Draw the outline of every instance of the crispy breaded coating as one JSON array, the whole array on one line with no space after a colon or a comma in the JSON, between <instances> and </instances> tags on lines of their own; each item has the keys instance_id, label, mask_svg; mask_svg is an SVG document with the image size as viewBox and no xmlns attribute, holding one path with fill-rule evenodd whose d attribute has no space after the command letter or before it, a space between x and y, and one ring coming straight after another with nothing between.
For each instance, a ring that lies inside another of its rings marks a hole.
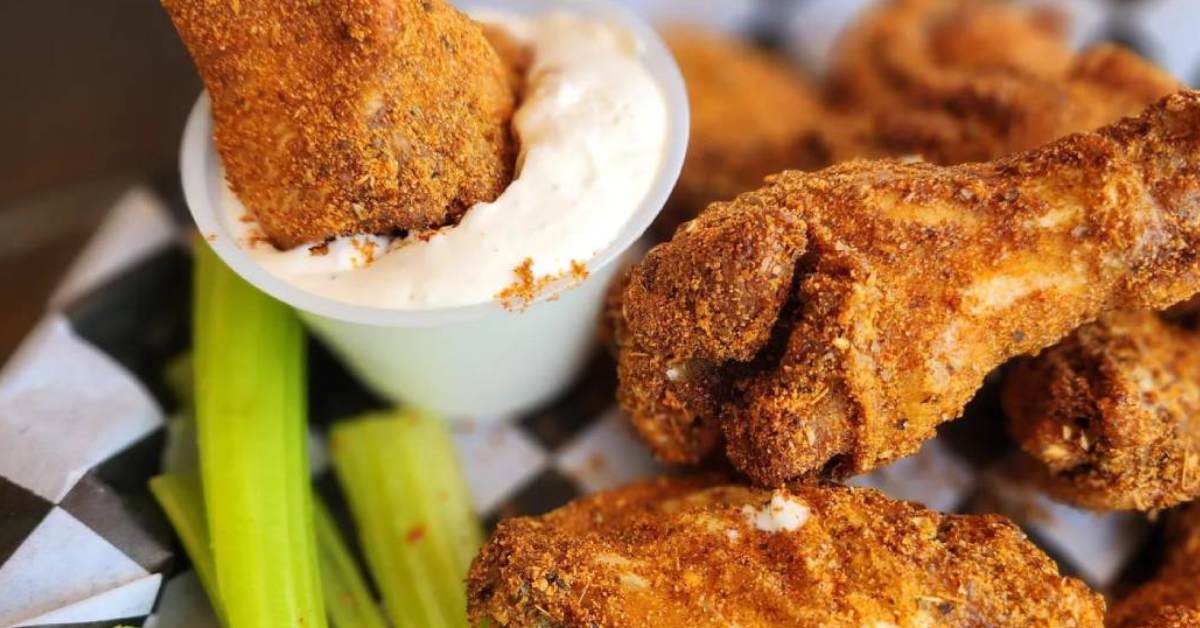
<instances>
[{"instance_id":1,"label":"crispy breaded coating","mask_svg":"<svg viewBox=\"0 0 1200 628\"><path fill-rule=\"evenodd\" d=\"M1155 577L1113 606L1107 620L1109 628L1168 628L1200 626L1200 503L1193 503L1173 513L1167 524L1168 535L1164 561Z\"/></svg>"},{"instance_id":2,"label":"crispy breaded coating","mask_svg":"<svg viewBox=\"0 0 1200 628\"><path fill-rule=\"evenodd\" d=\"M1093 509L1163 509L1194 498L1200 493L1200 339L1192 332L1166 323L1154 312L1128 312L1111 315L1078 330L1062 342L1035 357L1020 360L1006 376L1002 399L1012 432L1025 451L1045 465L1048 490L1057 497Z\"/></svg>"},{"instance_id":3,"label":"crispy breaded coating","mask_svg":"<svg viewBox=\"0 0 1200 628\"><path fill-rule=\"evenodd\" d=\"M469 611L472 622L488 618L502 626L800 626L1101 626L1104 602L1081 582L1059 575L1053 562L1024 537L1017 527L1001 517L942 515L914 504L893 500L872 489L812 485L769 491L716 483L712 478L662 479L584 498L546 516L505 520L472 565L468 581Z\"/></svg>"},{"instance_id":4,"label":"crispy breaded coating","mask_svg":"<svg viewBox=\"0 0 1200 628\"><path fill-rule=\"evenodd\" d=\"M863 14L846 32L838 43L831 76L840 97L852 100L880 98L891 104L922 95L937 96L932 87L958 87L973 74L978 77L1002 76L1011 72L1049 78L1061 76L1070 67L1072 54L1065 42L1063 17L1042 8L1030 8L993 0L884 0Z\"/></svg>"},{"instance_id":5,"label":"crispy breaded coating","mask_svg":"<svg viewBox=\"0 0 1200 628\"><path fill-rule=\"evenodd\" d=\"M621 380L643 382L645 386L618 388L618 399L624 407L638 409L641 433L668 462L696 462L721 442L717 418L720 408L711 392L722 385L722 374L709 366L726 360L751 361L769 341L781 309L790 295L794 260L804 251L806 239L801 219L778 204L746 202L735 207L719 203L708 211L703 221L687 223L682 229L696 245L688 248L660 249L639 264L640 280L630 285L631 273L625 273L622 292L609 295L608 319L617 348L634 344L628 333L626 303L637 309L632 315L640 316L642 312L659 318L659 325L642 333L641 342L648 350L618 350L618 374ZM670 362L664 358L670 341L683 342L695 348L690 360ZM741 238L745 232L762 235L756 238ZM667 329L674 338L659 333Z\"/></svg>"},{"instance_id":6,"label":"crispy breaded coating","mask_svg":"<svg viewBox=\"0 0 1200 628\"><path fill-rule=\"evenodd\" d=\"M525 87L527 73L533 61L533 49L524 42L519 41L501 27L494 25L482 24L483 33L489 43L500 59L507 72L508 81L517 101L521 100Z\"/></svg>"},{"instance_id":7,"label":"crispy breaded coating","mask_svg":"<svg viewBox=\"0 0 1200 628\"><path fill-rule=\"evenodd\" d=\"M829 164L828 152L819 133L828 122L816 87L783 58L728 35L692 27L675 26L664 30L663 36L678 63L687 87L691 119L688 149L680 180L654 228L668 238L679 223L689 220L714 201L729 200L743 192L759 187L766 176L786 169L815 169Z\"/></svg>"},{"instance_id":8,"label":"crispy breaded coating","mask_svg":"<svg viewBox=\"0 0 1200 628\"><path fill-rule=\"evenodd\" d=\"M770 179L766 187L714 206L635 266L621 305L625 325L619 337L620 399L648 443L666 460L695 460L708 453L696 443L679 443L688 433L668 426L719 424L732 463L759 484L772 485L813 472L841 475L866 471L915 451L940 423L957 417L989 371L1010 358L1052 345L1072 330L1114 309L1162 308L1196 293L1200 280L1200 92L1181 92L1130 118L1096 132L1070 136L1045 147L991 163L946 167L899 161L851 162L814 173L787 172ZM731 227L743 216L747 228Z\"/></svg>"},{"instance_id":9,"label":"crispy breaded coating","mask_svg":"<svg viewBox=\"0 0 1200 628\"><path fill-rule=\"evenodd\" d=\"M1200 610L1178 606L1166 606L1141 617L1129 620L1119 624L1110 624L1122 628L1195 628L1200 625Z\"/></svg>"},{"instance_id":10,"label":"crispy breaded coating","mask_svg":"<svg viewBox=\"0 0 1200 628\"><path fill-rule=\"evenodd\" d=\"M690 147L680 180L655 229L664 237L713 202L724 201L760 185L766 175L786 169L812 170L854 158L917 155L942 165L991 160L1041 145L1072 132L1089 130L1136 113L1159 98L1183 88L1176 80L1125 50L1106 44L1076 56L1064 41L1062 16L1050 11L988 0L895 0L868 12L844 39L832 81L837 98L831 107L818 89L780 59L727 36L682 28L665 33L688 85L692 118Z\"/></svg>"},{"instance_id":11,"label":"crispy breaded coating","mask_svg":"<svg viewBox=\"0 0 1200 628\"><path fill-rule=\"evenodd\" d=\"M451 223L476 202L494 200L510 182L516 150L509 125L515 103L508 72L475 23L442 0L162 0L192 56L211 97L215 139L231 187L275 245L284 249L341 235L439 227Z\"/></svg>"},{"instance_id":12,"label":"crispy breaded coating","mask_svg":"<svg viewBox=\"0 0 1200 628\"><path fill-rule=\"evenodd\" d=\"M1062 36L1061 19L1045 10L990 0L891 0L869 12L843 37L831 79L843 107L874 112L874 119L858 143L850 145L852 156L922 155L926 160L945 165L989 160L1039 146L1070 133L1090 130L1136 112L1158 99L1183 87L1175 79L1125 50L1107 44L1075 56Z\"/></svg>"}]
</instances>

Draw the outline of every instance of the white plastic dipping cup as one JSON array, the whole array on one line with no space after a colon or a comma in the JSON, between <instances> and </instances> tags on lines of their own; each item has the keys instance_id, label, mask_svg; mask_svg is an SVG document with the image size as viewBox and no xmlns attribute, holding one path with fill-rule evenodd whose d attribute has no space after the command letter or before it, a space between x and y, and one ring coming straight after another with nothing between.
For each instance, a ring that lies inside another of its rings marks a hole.
<instances>
[{"instance_id":1,"label":"white plastic dipping cup","mask_svg":"<svg viewBox=\"0 0 1200 628\"><path fill-rule=\"evenodd\" d=\"M306 292L267 272L239 246L219 204L224 186L219 158L212 141L212 124L209 99L203 94L192 110L184 134L181 152L181 174L186 200L201 233L225 263L254 286L295 308L299 315L366 385L386 399L432 410L452 419L484 419L510 416L551 400L579 374L594 346L598 321L607 286L620 265L619 259L636 242L659 213L679 175L687 142L689 115L684 84L672 56L650 26L628 11L602 0L464 0L456 3L465 10L490 9L528 15L564 10L617 24L641 42L641 60L661 88L668 110L667 144L654 185L615 240L588 263L589 277L572 288L545 295L521 311L511 311L494 302L462 307L397 310L348 304Z\"/></svg>"}]
</instances>

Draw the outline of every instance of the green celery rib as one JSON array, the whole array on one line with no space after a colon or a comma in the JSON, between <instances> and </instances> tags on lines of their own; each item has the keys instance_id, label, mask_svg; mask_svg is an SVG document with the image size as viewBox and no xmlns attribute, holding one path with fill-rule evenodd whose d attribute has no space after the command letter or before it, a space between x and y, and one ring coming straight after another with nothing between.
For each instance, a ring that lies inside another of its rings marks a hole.
<instances>
[{"instance_id":1,"label":"green celery rib","mask_svg":"<svg viewBox=\"0 0 1200 628\"><path fill-rule=\"evenodd\" d=\"M228 626L216 583L215 568L209 546L210 542L204 508L203 495L200 479L196 474L173 473L153 477L149 483L149 488L169 519L191 561L213 609L223 626Z\"/></svg>"},{"instance_id":2,"label":"green celery rib","mask_svg":"<svg viewBox=\"0 0 1200 628\"><path fill-rule=\"evenodd\" d=\"M203 241L196 245L194 318L193 322L196 418L202 480L216 579L229 624L236 628L323 628L326 624L318 567L306 445L305 355L300 323L290 309L255 289L226 267Z\"/></svg>"},{"instance_id":3,"label":"green celery rib","mask_svg":"<svg viewBox=\"0 0 1200 628\"><path fill-rule=\"evenodd\" d=\"M319 499L314 496L314 513L324 597L332 624L337 628L387 628L387 624L367 587L364 579L331 517ZM204 509L202 486L198 475L186 473L170 473L150 479L150 490L163 509L182 542L214 609L223 626L228 626L215 580L214 567Z\"/></svg>"},{"instance_id":4,"label":"green celery rib","mask_svg":"<svg viewBox=\"0 0 1200 628\"><path fill-rule=\"evenodd\" d=\"M369 566L381 591L392 625L436 627L467 626L464 579L470 562L481 542L481 531L445 424L436 417L412 412L396 414L373 415L334 426L331 445L332 459L352 510Z\"/></svg>"},{"instance_id":5,"label":"green celery rib","mask_svg":"<svg viewBox=\"0 0 1200 628\"><path fill-rule=\"evenodd\" d=\"M339 628L387 628L387 624L366 583L338 530L334 520L321 500L314 496L315 523L325 603L333 625Z\"/></svg>"}]
</instances>

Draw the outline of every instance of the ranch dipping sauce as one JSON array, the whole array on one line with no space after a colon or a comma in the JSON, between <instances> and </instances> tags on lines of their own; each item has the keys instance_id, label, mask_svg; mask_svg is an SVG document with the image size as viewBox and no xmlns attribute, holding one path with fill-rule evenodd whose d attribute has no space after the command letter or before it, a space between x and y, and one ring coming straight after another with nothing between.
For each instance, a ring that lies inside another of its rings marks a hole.
<instances>
[{"instance_id":1,"label":"ranch dipping sauce","mask_svg":"<svg viewBox=\"0 0 1200 628\"><path fill-rule=\"evenodd\" d=\"M661 88L640 60L637 39L614 25L565 13L526 17L488 12L473 17L501 28L532 51L523 99L512 120L521 147L515 179L495 201L473 205L457 225L396 238L371 235L348 236L280 251L262 239L257 224L226 185L219 202L238 245L271 274L310 293L351 304L400 310L463 306L495 301L524 303L548 285L581 280L591 259L614 241L651 190L667 149L668 108Z\"/></svg>"}]
</instances>

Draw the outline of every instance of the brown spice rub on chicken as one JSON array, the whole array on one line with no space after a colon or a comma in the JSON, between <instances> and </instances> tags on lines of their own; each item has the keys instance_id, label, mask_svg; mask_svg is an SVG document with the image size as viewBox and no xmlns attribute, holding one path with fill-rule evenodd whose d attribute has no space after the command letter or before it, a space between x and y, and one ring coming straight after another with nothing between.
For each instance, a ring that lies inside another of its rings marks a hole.
<instances>
[{"instance_id":1,"label":"brown spice rub on chicken","mask_svg":"<svg viewBox=\"0 0 1200 628\"><path fill-rule=\"evenodd\" d=\"M1192 332L1166 323L1154 312L1117 313L1078 330L1064 341L1033 358L1021 359L1006 376L1002 399L1014 435L1028 453L1045 465L1047 487L1055 496L1088 508L1149 510L1169 507L1200 496L1200 339Z\"/></svg>"},{"instance_id":2,"label":"brown spice rub on chicken","mask_svg":"<svg viewBox=\"0 0 1200 628\"><path fill-rule=\"evenodd\" d=\"M824 112L816 86L789 64L787 60L728 35L692 27L675 26L664 30L664 37L679 66L687 88L690 111L690 139L682 173L671 198L655 226L657 231L668 238L678 224L691 219L713 201L729 200L743 192L759 187L766 176L786 169L812 169L828 165L828 153L819 136Z\"/></svg>"},{"instance_id":3,"label":"brown spice rub on chicken","mask_svg":"<svg viewBox=\"0 0 1200 628\"><path fill-rule=\"evenodd\" d=\"M1104 603L1082 583L1059 575L1053 562L1024 537L1017 527L1001 517L942 515L913 504L893 500L871 489L810 485L772 491L720 484L705 478L664 478L582 499L545 516L504 520L473 563L468 580L469 613L473 623L487 618L502 626L696 626L849 626L1101 626Z\"/></svg>"},{"instance_id":4,"label":"brown spice rub on chicken","mask_svg":"<svg viewBox=\"0 0 1200 628\"><path fill-rule=\"evenodd\" d=\"M1200 625L1200 610L1179 606L1166 606L1137 617L1129 618L1121 623L1108 623L1115 628L1195 628Z\"/></svg>"},{"instance_id":5,"label":"brown spice rub on chicken","mask_svg":"<svg viewBox=\"0 0 1200 628\"><path fill-rule=\"evenodd\" d=\"M766 175L787 169L812 170L855 158L917 155L940 165L992 160L1041 145L1073 132L1089 130L1136 113L1154 101L1183 87L1174 79L1125 49L1105 45L1076 55L1065 42L1062 16L1047 10L988 0L894 0L866 13L842 41L832 78L833 102L784 60L731 37L698 30L668 29L666 35L687 83L692 116L690 148L676 190L656 225L658 234L668 238L677 225L696 216L709 204L758 187Z\"/></svg>"},{"instance_id":6,"label":"brown spice rub on chicken","mask_svg":"<svg viewBox=\"0 0 1200 628\"><path fill-rule=\"evenodd\" d=\"M1154 578L1114 605L1107 619L1107 625L1113 628L1193 628L1200 625L1200 503L1193 503L1171 514L1167 526L1167 540L1163 564Z\"/></svg>"},{"instance_id":7,"label":"brown spice rub on chicken","mask_svg":"<svg viewBox=\"0 0 1200 628\"><path fill-rule=\"evenodd\" d=\"M890 0L869 11L842 39L831 79L839 101L848 109L875 113L859 143L850 145L850 156L916 154L943 165L989 160L1042 145L1070 133L1089 130L1135 113L1156 100L1183 87L1175 79L1126 50L1105 44L1076 55L1068 46L1062 34L1062 20L1046 10L990 0Z\"/></svg>"},{"instance_id":8,"label":"brown spice rub on chicken","mask_svg":"<svg viewBox=\"0 0 1200 628\"><path fill-rule=\"evenodd\" d=\"M1162 308L1196 293L1200 282L1200 92L1180 92L1133 117L1096 132L1070 136L1045 147L991 163L947 167L894 161L847 163L814 173L787 172L770 179L768 186L709 209L636 266L619 306L620 398L640 432L661 457L679 461L699 460L718 440L708 434L719 428L733 464L755 481L768 486L821 470L832 476L862 472L914 452L941 422L957 417L989 371L1010 358L1052 345L1072 330L1114 309Z\"/></svg>"},{"instance_id":9,"label":"brown spice rub on chicken","mask_svg":"<svg viewBox=\"0 0 1200 628\"><path fill-rule=\"evenodd\" d=\"M624 277L624 293L610 295L608 318L618 356L618 377L629 384L618 387L618 400L632 411L640 433L664 460L677 463L698 461L721 442L719 398L726 396L725 375L711 366L728 360L749 364L768 345L784 304L791 296L793 267L807 245L804 224L799 215L778 203L746 194L733 203L716 203L700 219L684 225L679 237L687 238L688 247L659 247ZM658 319L651 324L674 335L672 342L690 347L688 359L679 361L654 343L651 350L639 350L637 336L630 332L629 322L647 322L650 315Z\"/></svg>"},{"instance_id":10,"label":"brown spice rub on chicken","mask_svg":"<svg viewBox=\"0 0 1200 628\"><path fill-rule=\"evenodd\" d=\"M162 0L196 64L212 99L216 144L233 191L254 214L271 242L283 249L340 235L438 227L451 223L476 202L494 200L511 180L516 147L509 126L515 102L508 72L478 26L443 0Z\"/></svg>"}]
</instances>

